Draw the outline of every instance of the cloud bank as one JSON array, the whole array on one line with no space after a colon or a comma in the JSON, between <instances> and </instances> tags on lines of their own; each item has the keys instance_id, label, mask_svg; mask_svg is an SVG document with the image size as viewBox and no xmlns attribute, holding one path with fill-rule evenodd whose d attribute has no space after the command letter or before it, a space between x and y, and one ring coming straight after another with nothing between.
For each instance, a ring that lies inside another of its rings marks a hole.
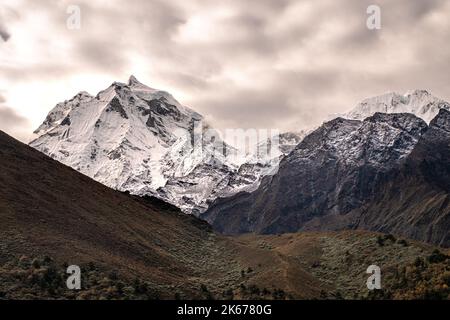
<instances>
[{"instance_id":1,"label":"cloud bank","mask_svg":"<svg viewBox=\"0 0 450 320\"><path fill-rule=\"evenodd\" d=\"M25 141L29 140L31 136L27 129L30 125L27 119L17 114L14 109L11 108L6 105L6 100L0 93L0 126L1 130L18 139Z\"/></svg>"},{"instance_id":2,"label":"cloud bank","mask_svg":"<svg viewBox=\"0 0 450 320\"><path fill-rule=\"evenodd\" d=\"M71 30L66 27L67 8L73 1L6 1L6 12L0 26L0 35L5 42L0 43L0 85L8 99L8 103L19 114L26 115L31 124L30 131L44 119L46 114L56 103L84 90L95 93L113 81L125 81L130 74L135 74L139 80L151 86L169 91L183 103L202 113L217 127L274 128L281 130L296 130L306 126L319 124L328 114L346 111L364 98L390 91L404 92L411 89L424 88L445 99L450 99L450 2L443 0L377 0L301 0L231 0L227 1L175 0L129 0L125 6L122 1L75 1L81 10L81 30ZM381 7L382 29L374 31L366 28L367 8L372 3Z\"/></svg>"}]
</instances>

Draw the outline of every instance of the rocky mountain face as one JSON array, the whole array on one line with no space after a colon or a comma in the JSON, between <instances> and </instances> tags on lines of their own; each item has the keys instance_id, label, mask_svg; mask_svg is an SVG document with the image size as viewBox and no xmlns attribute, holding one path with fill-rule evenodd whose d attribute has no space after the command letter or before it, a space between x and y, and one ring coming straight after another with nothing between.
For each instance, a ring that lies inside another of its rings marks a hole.
<instances>
[{"instance_id":1,"label":"rocky mountain face","mask_svg":"<svg viewBox=\"0 0 450 320\"><path fill-rule=\"evenodd\" d=\"M410 238L414 238L444 246L450 247L450 112L442 109L436 117L432 120L428 129L402 164L390 172L386 181L378 187L379 191L374 199L352 213L355 218L355 227L373 230L382 232L387 231L405 236Z\"/></svg>"},{"instance_id":2,"label":"rocky mountain face","mask_svg":"<svg viewBox=\"0 0 450 320\"><path fill-rule=\"evenodd\" d=\"M262 176L275 171L282 151L268 159L249 156L223 142L219 134L206 123L201 115L190 109L183 106L168 93L145 86L132 76L127 83L114 83L94 97L85 92L80 93L70 100L59 104L50 112L44 122L36 131L38 138L30 143L32 147L114 189L129 192L136 195L149 195L158 197L175 205L188 213L201 214L217 196L227 196L243 190L253 190L257 187ZM286 141L285 151L289 149L294 137L290 136Z\"/></svg>"},{"instance_id":3,"label":"rocky mountain face","mask_svg":"<svg viewBox=\"0 0 450 320\"><path fill-rule=\"evenodd\" d=\"M407 113L394 114L376 113L363 121L338 118L326 123L309 135L287 156L281 161L278 173L273 176L265 177L257 190L251 193L241 193L227 199L218 199L202 216L219 231L232 234L248 232L269 233L293 232L301 230L334 230L360 228L389 232L393 231L418 239L450 246L448 239L448 171L450 167L446 154L450 140L446 134L449 112L443 108L428 127L424 120ZM416 198L421 200L422 208L418 208L412 213L405 209L405 204L420 204L398 196L400 186L407 186L413 177L417 188L421 187L420 181L425 180L434 186ZM383 204L382 197L390 197L390 206L382 213L376 210L376 204ZM416 220L412 222L410 214L414 215Z\"/></svg>"}]
</instances>

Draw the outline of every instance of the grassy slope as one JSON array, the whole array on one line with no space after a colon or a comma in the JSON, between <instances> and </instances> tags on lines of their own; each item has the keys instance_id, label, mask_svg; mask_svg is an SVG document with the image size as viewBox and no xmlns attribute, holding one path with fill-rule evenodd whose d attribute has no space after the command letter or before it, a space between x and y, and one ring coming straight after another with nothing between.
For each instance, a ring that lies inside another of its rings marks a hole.
<instances>
[{"instance_id":1,"label":"grassy slope","mask_svg":"<svg viewBox=\"0 0 450 320\"><path fill-rule=\"evenodd\" d=\"M435 295L446 299L450 298L450 257L446 257L438 263L430 263L429 259L436 248L430 245L376 233L361 231L346 231L342 232L316 232L265 236L245 235L238 238L241 249L242 264L247 264L253 271L246 283L247 288L255 284L259 289L268 288L272 290L279 288L284 290L287 297L298 299L334 298L357 299L380 298L409 299L420 299ZM381 268L383 290L375 293L367 290L366 283L368 276L366 269L373 264ZM417 261L423 264L423 268L418 271L416 267ZM251 297L246 289L245 297ZM449 252L442 249L444 254Z\"/></svg>"},{"instance_id":2,"label":"grassy slope","mask_svg":"<svg viewBox=\"0 0 450 320\"><path fill-rule=\"evenodd\" d=\"M2 187L0 193L0 264L25 256L32 257L51 256L58 265L64 263L81 265L92 262L110 269L116 270L129 279L137 277L146 279L155 285L161 292L163 297L172 297L177 290L182 294L195 295L203 279L219 279L215 282L228 281L222 276L223 268L232 269L231 261L224 260L222 240L218 239L207 224L172 209L163 208L157 203L134 199L130 196L112 190L26 146L5 135L0 133L0 183Z\"/></svg>"}]
</instances>

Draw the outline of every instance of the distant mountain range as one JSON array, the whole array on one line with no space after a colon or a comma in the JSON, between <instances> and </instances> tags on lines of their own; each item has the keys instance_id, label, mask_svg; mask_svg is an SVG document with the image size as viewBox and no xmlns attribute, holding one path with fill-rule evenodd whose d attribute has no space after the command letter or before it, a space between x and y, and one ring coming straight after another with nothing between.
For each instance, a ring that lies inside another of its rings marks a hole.
<instances>
[{"instance_id":1,"label":"distant mountain range","mask_svg":"<svg viewBox=\"0 0 450 320\"><path fill-rule=\"evenodd\" d=\"M389 232L445 246L450 246L450 111L441 108L428 127L425 121L409 113L376 113L362 121L337 118L324 124L308 136L288 155L282 160L278 173L269 177L265 177L257 190L251 193L240 193L229 198L217 200L202 216L219 231L232 234L252 232L263 233L279 233L312 230L339 230L359 228L376 231Z\"/></svg>"},{"instance_id":2,"label":"distant mountain range","mask_svg":"<svg viewBox=\"0 0 450 320\"><path fill-rule=\"evenodd\" d=\"M38 137L29 147L0 132L0 294L0 299L352 299L449 299L448 276L449 251L441 247L449 246L450 136L450 112L447 104L424 91L415 91L406 95L390 95L368 99L344 117L338 117L313 130L282 134L278 137L259 140L255 153L243 153L227 143L194 111L181 105L168 93L150 88L131 77L128 83L115 83L95 97L83 92L55 107L37 131ZM82 291L71 291L65 286L66 269L69 264L80 265L82 272ZM382 290L369 291L366 286L367 266L379 265L383 271ZM266 153L278 139L274 152Z\"/></svg>"}]
</instances>

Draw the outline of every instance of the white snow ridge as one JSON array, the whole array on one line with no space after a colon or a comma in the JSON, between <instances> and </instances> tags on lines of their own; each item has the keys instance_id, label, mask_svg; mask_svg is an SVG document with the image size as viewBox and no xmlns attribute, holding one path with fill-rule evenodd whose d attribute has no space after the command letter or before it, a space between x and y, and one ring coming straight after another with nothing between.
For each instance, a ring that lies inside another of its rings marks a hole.
<instances>
[{"instance_id":1,"label":"white snow ridge","mask_svg":"<svg viewBox=\"0 0 450 320\"><path fill-rule=\"evenodd\" d=\"M422 119L428 123L435 117L442 108L450 111L450 104L447 102L432 95L427 90L413 90L402 95L394 92L366 99L359 103L352 111L340 116L347 119L362 120L371 116L377 112L386 113L411 113Z\"/></svg>"}]
</instances>

